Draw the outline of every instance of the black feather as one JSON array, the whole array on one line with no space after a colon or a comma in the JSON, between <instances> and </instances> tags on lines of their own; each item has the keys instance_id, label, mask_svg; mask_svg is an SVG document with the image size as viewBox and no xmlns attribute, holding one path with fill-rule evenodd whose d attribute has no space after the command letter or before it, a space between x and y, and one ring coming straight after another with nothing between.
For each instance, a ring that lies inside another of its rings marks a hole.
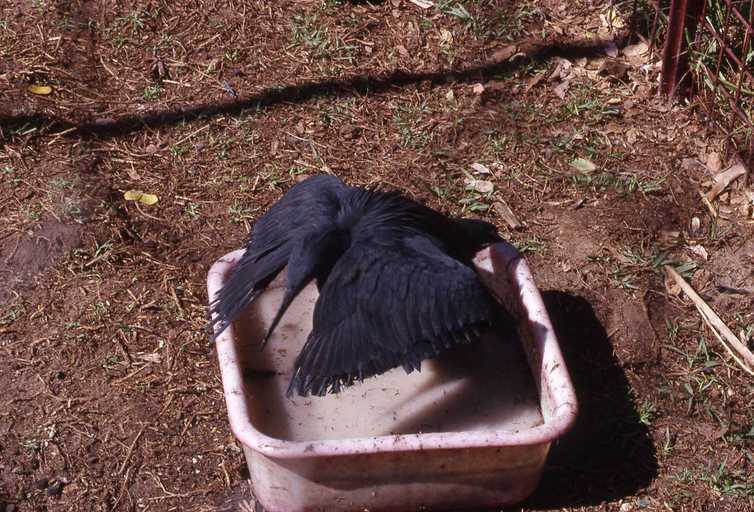
<instances>
[{"instance_id":1,"label":"black feather","mask_svg":"<svg viewBox=\"0 0 754 512\"><path fill-rule=\"evenodd\" d=\"M473 219L453 219L393 192L380 192L347 186L332 176L318 176L297 184L256 223L241 261L210 306L216 337L237 317L287 264L288 278L284 300L268 332L268 337L289 304L307 283L316 279L321 294L315 305L312 330L297 360L287 393L322 395L400 366L408 372L420 369L422 360L436 356L448 347L475 342L502 311L473 271L472 257L485 245L501 240L494 225Z\"/></svg>"}]
</instances>

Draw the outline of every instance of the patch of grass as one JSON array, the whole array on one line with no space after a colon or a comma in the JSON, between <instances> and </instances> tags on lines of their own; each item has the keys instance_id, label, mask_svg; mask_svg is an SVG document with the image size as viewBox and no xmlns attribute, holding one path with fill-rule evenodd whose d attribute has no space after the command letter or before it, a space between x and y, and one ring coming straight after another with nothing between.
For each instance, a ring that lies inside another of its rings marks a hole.
<instances>
[{"instance_id":1,"label":"patch of grass","mask_svg":"<svg viewBox=\"0 0 754 512\"><path fill-rule=\"evenodd\" d=\"M24 214L28 220L35 222L40 220L43 209L42 205L38 203L30 203L23 206L22 209Z\"/></svg>"},{"instance_id":2,"label":"patch of grass","mask_svg":"<svg viewBox=\"0 0 754 512\"><path fill-rule=\"evenodd\" d=\"M32 438L23 440L21 444L24 449L30 454L35 454L40 452L43 446L43 442L37 439Z\"/></svg>"},{"instance_id":3,"label":"patch of grass","mask_svg":"<svg viewBox=\"0 0 754 512\"><path fill-rule=\"evenodd\" d=\"M522 254L538 252L544 251L545 247L546 247L545 242L540 239L535 235L533 235L525 239L512 241L512 245Z\"/></svg>"},{"instance_id":4,"label":"patch of grass","mask_svg":"<svg viewBox=\"0 0 754 512\"><path fill-rule=\"evenodd\" d=\"M104 358L101 365L105 370L111 370L113 369L122 363L122 359L118 355L112 354Z\"/></svg>"},{"instance_id":5,"label":"patch of grass","mask_svg":"<svg viewBox=\"0 0 754 512\"><path fill-rule=\"evenodd\" d=\"M432 134L428 132L427 128L422 126L423 116L431 113L431 109L428 105L426 100L399 105L394 111L393 120L397 127L400 135L402 146L416 149L420 149L426 146L430 142Z\"/></svg>"},{"instance_id":6,"label":"patch of grass","mask_svg":"<svg viewBox=\"0 0 754 512\"><path fill-rule=\"evenodd\" d=\"M714 353L709 351L705 338L700 337L697 343L697 347L693 353L684 351L673 345L666 345L666 348L677 353L685 358L689 371L701 365L702 368L707 369L711 369L720 364L718 360L714 357Z\"/></svg>"},{"instance_id":7,"label":"patch of grass","mask_svg":"<svg viewBox=\"0 0 754 512\"><path fill-rule=\"evenodd\" d=\"M470 13L463 3L456 0L442 0L436 3L437 9L444 14L450 16L455 17L474 30L478 30L479 26L478 19Z\"/></svg>"},{"instance_id":8,"label":"patch of grass","mask_svg":"<svg viewBox=\"0 0 754 512\"><path fill-rule=\"evenodd\" d=\"M306 57L319 61L320 72L326 75L336 75L343 71L343 63L352 64L355 60L355 55L359 47L346 42L340 35L331 33L329 28L325 24L320 22L319 14L299 13L293 16L292 25L291 42L285 49L298 49L304 52Z\"/></svg>"},{"instance_id":9,"label":"patch of grass","mask_svg":"<svg viewBox=\"0 0 754 512\"><path fill-rule=\"evenodd\" d=\"M722 462L719 466L710 471L705 474L700 475L699 480L707 482L713 491L723 496L734 497L749 497L754 496L754 480L751 479L751 475L742 471L733 470L726 467L726 462Z\"/></svg>"},{"instance_id":10,"label":"patch of grass","mask_svg":"<svg viewBox=\"0 0 754 512\"><path fill-rule=\"evenodd\" d=\"M689 261L676 261L666 252L659 249L655 246L647 247L642 245L635 247L627 247L620 249L618 258L607 255L593 255L588 257L587 261L597 264L605 269L613 286L631 291L639 289L637 282L643 276L650 274L661 276L665 265L670 265L686 276L690 278L696 268L696 263ZM676 336L678 328L676 324L668 323L667 326L669 335Z\"/></svg>"},{"instance_id":11,"label":"patch of grass","mask_svg":"<svg viewBox=\"0 0 754 512\"><path fill-rule=\"evenodd\" d=\"M654 419L657 411L656 406L652 402L648 400L644 400L638 408L639 421L643 424L649 427Z\"/></svg>"},{"instance_id":12,"label":"patch of grass","mask_svg":"<svg viewBox=\"0 0 754 512\"><path fill-rule=\"evenodd\" d=\"M668 338L670 344L676 343L675 342L678 337L679 330L680 328L679 324L670 319L666 319L666 330Z\"/></svg>"},{"instance_id":13,"label":"patch of grass","mask_svg":"<svg viewBox=\"0 0 754 512\"><path fill-rule=\"evenodd\" d=\"M239 61L241 56L241 53L239 49L227 49L224 53L224 59L230 62L234 63Z\"/></svg>"},{"instance_id":14,"label":"patch of grass","mask_svg":"<svg viewBox=\"0 0 754 512\"><path fill-rule=\"evenodd\" d=\"M145 88L142 94L143 99L149 101L154 101L158 99L162 94L163 90L161 86L157 85L150 85Z\"/></svg>"},{"instance_id":15,"label":"patch of grass","mask_svg":"<svg viewBox=\"0 0 754 512\"><path fill-rule=\"evenodd\" d=\"M216 145L216 153L218 160L227 160L229 156L230 150L232 148L234 141L233 139L221 139Z\"/></svg>"},{"instance_id":16,"label":"patch of grass","mask_svg":"<svg viewBox=\"0 0 754 512\"><path fill-rule=\"evenodd\" d=\"M327 55L330 44L328 33L326 28L322 28L318 26L318 16L300 13L295 15L292 20L292 41L290 47L302 47L312 52L316 56L323 56Z\"/></svg>"},{"instance_id":17,"label":"patch of grass","mask_svg":"<svg viewBox=\"0 0 754 512\"><path fill-rule=\"evenodd\" d=\"M10 185L14 188L18 187L21 183L22 179L16 175L16 169L10 166L5 166L0 169L0 173L4 182L11 184Z\"/></svg>"},{"instance_id":18,"label":"patch of grass","mask_svg":"<svg viewBox=\"0 0 754 512\"><path fill-rule=\"evenodd\" d=\"M509 134L492 133L487 135L487 147L492 154L497 157L510 153L515 147L515 142Z\"/></svg>"},{"instance_id":19,"label":"patch of grass","mask_svg":"<svg viewBox=\"0 0 754 512\"><path fill-rule=\"evenodd\" d=\"M609 278L613 286L631 291L639 289L635 282L638 276L634 273L621 266L616 266L611 270Z\"/></svg>"},{"instance_id":20,"label":"patch of grass","mask_svg":"<svg viewBox=\"0 0 754 512\"><path fill-rule=\"evenodd\" d=\"M121 27L129 29L132 34L136 34L145 28L145 24L147 16L143 11L134 11L124 16L116 19L116 23L119 23Z\"/></svg>"},{"instance_id":21,"label":"patch of grass","mask_svg":"<svg viewBox=\"0 0 754 512\"><path fill-rule=\"evenodd\" d=\"M306 174L307 170L306 168L299 166L293 166L289 168L287 172L290 177L295 179L296 177L301 175Z\"/></svg>"},{"instance_id":22,"label":"patch of grass","mask_svg":"<svg viewBox=\"0 0 754 512\"><path fill-rule=\"evenodd\" d=\"M185 205L184 212L193 220L197 220L201 216L200 205L190 202Z\"/></svg>"},{"instance_id":23,"label":"patch of grass","mask_svg":"<svg viewBox=\"0 0 754 512\"><path fill-rule=\"evenodd\" d=\"M672 455L674 448L675 442L670 432L670 428L666 426L664 434L662 448L661 446L662 453L665 457Z\"/></svg>"},{"instance_id":24,"label":"patch of grass","mask_svg":"<svg viewBox=\"0 0 754 512\"><path fill-rule=\"evenodd\" d=\"M332 126L340 123L353 121L354 117L353 112L353 106L355 101L352 97L347 99L339 101L332 101L324 102L319 110L320 118L325 126Z\"/></svg>"},{"instance_id":25,"label":"patch of grass","mask_svg":"<svg viewBox=\"0 0 754 512\"><path fill-rule=\"evenodd\" d=\"M21 304L17 304L12 306L0 316L0 326L7 326L13 324L21 315L25 313L25 307Z\"/></svg>"},{"instance_id":26,"label":"patch of grass","mask_svg":"<svg viewBox=\"0 0 754 512\"><path fill-rule=\"evenodd\" d=\"M233 205L228 208L228 213L232 222L238 224L245 222L254 218L253 213L258 209L253 209L248 207L241 204L237 201L234 201Z\"/></svg>"},{"instance_id":27,"label":"patch of grass","mask_svg":"<svg viewBox=\"0 0 754 512\"><path fill-rule=\"evenodd\" d=\"M82 209L81 205L77 200L70 198L66 198L64 201L63 210L63 214L68 217L79 223L83 222L84 213Z\"/></svg>"},{"instance_id":28,"label":"patch of grass","mask_svg":"<svg viewBox=\"0 0 754 512\"><path fill-rule=\"evenodd\" d=\"M597 124L611 117L615 117L620 115L620 109L615 106L605 103L602 99L593 97L594 92L590 89L576 89L572 94L569 100L564 103L559 113L554 118L555 122L564 122L575 118L579 118L589 124Z\"/></svg>"},{"instance_id":29,"label":"patch of grass","mask_svg":"<svg viewBox=\"0 0 754 512\"><path fill-rule=\"evenodd\" d=\"M51 186L60 190L68 190L72 189L74 185L72 181L64 178L54 178L49 182Z\"/></svg>"},{"instance_id":30,"label":"patch of grass","mask_svg":"<svg viewBox=\"0 0 754 512\"><path fill-rule=\"evenodd\" d=\"M178 158L188 152L188 147L186 146L175 144L170 147L170 152L172 157L174 158Z\"/></svg>"},{"instance_id":31,"label":"patch of grass","mask_svg":"<svg viewBox=\"0 0 754 512\"><path fill-rule=\"evenodd\" d=\"M687 468L683 468L674 474L670 475L671 479L683 484L693 483L696 479L693 472Z\"/></svg>"},{"instance_id":32,"label":"patch of grass","mask_svg":"<svg viewBox=\"0 0 754 512\"><path fill-rule=\"evenodd\" d=\"M110 306L110 302L106 300L100 301L95 302L92 306L95 315L99 318L103 318L107 317L108 313L108 309Z\"/></svg>"},{"instance_id":33,"label":"patch of grass","mask_svg":"<svg viewBox=\"0 0 754 512\"><path fill-rule=\"evenodd\" d=\"M656 179L650 179L642 177L634 173L616 174L608 172L598 172L596 173L580 173L572 176L572 180L575 186L582 188L589 188L596 192L601 192L612 191L621 195L629 195L638 192L645 194L655 193L661 191L664 178Z\"/></svg>"},{"instance_id":34,"label":"patch of grass","mask_svg":"<svg viewBox=\"0 0 754 512\"><path fill-rule=\"evenodd\" d=\"M489 195L483 194L476 192L469 192L466 197L463 198L458 201L463 207L463 211L478 212L486 212L491 206L491 200Z\"/></svg>"},{"instance_id":35,"label":"patch of grass","mask_svg":"<svg viewBox=\"0 0 754 512\"><path fill-rule=\"evenodd\" d=\"M527 27L534 22L545 19L544 12L534 3L521 2L517 4L517 10L513 13L502 11L495 21L495 25L491 35L496 39L508 42L516 41L527 34Z\"/></svg>"},{"instance_id":36,"label":"patch of grass","mask_svg":"<svg viewBox=\"0 0 754 512\"><path fill-rule=\"evenodd\" d=\"M440 199L447 199L449 196L450 192L449 188L445 187L436 186L432 186L431 185L430 190L434 195Z\"/></svg>"}]
</instances>

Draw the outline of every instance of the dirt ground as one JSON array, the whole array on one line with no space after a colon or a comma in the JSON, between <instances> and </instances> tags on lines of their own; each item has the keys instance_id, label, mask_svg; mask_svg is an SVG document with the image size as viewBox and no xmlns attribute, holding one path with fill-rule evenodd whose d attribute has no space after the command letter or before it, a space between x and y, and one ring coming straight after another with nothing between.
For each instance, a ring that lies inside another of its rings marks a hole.
<instances>
[{"instance_id":1,"label":"dirt ground","mask_svg":"<svg viewBox=\"0 0 754 512\"><path fill-rule=\"evenodd\" d=\"M206 333L206 274L214 259L242 245L251 223L301 175L331 172L354 184L396 187L434 207L490 220L527 255L558 331L580 399L581 413L575 429L553 448L540 488L528 502L514 510L754 511L754 381L739 368L703 324L694 307L665 282L662 266L674 265L750 346L753 326L754 227L740 207L742 179L712 205L721 214L715 219L700 198L714 174L734 163L722 139L694 104L674 105L657 98L658 54L624 36L625 19L600 2L506 1L439 1L425 9L403 0L381 2L212 0L195 2L20 0L0 3L0 296L0 511L190 511L253 510L242 454L228 427L216 359ZM155 205L124 200L123 192L134 189L157 195ZM506 205L521 223L515 230Z\"/></svg>"}]
</instances>

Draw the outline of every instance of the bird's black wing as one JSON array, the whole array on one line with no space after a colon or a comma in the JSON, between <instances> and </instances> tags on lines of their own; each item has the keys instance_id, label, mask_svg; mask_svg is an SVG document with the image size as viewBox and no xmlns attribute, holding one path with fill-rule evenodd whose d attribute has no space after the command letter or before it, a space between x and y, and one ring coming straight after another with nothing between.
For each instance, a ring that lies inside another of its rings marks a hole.
<instances>
[{"instance_id":1,"label":"bird's black wing","mask_svg":"<svg viewBox=\"0 0 754 512\"><path fill-rule=\"evenodd\" d=\"M326 174L309 178L295 185L258 220L253 227L245 252L227 280L210 305L211 325L214 329L213 339L219 335L264 289L286 265L294 244L308 235L325 229L334 221L338 211L341 198L347 188L340 179Z\"/></svg>"},{"instance_id":2,"label":"bird's black wing","mask_svg":"<svg viewBox=\"0 0 754 512\"><path fill-rule=\"evenodd\" d=\"M479 337L480 329L490 324L496 313L496 304L471 268L446 254L442 245L434 238L419 232L402 232L393 230L386 241L379 236L364 237L348 249L336 264L322 289L314 310L313 329L296 362L288 393L323 395L328 392L338 392L341 387L400 366L408 372L420 368L421 360L435 356L442 350L455 344L468 343Z\"/></svg>"}]
</instances>

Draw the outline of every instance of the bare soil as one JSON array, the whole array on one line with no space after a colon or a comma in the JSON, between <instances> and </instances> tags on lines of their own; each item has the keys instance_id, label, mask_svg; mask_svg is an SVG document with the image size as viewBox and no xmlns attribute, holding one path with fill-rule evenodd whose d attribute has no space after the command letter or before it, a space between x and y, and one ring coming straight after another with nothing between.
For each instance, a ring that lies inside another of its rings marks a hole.
<instances>
[{"instance_id":1,"label":"bare soil","mask_svg":"<svg viewBox=\"0 0 754 512\"><path fill-rule=\"evenodd\" d=\"M582 411L575 429L553 448L540 488L521 510L754 511L754 384L708 332L690 303L667 288L661 266L675 265L745 341L753 332L754 229L739 208L742 180L713 205L724 215L714 219L699 197L714 173L734 162L722 135L707 125L694 104L676 105L657 97L658 54L626 37L622 21L600 2L502 1L439 2L425 10L408 1L344 2L335 0L186 2L21 0L0 4L0 277L0 511L253 510L242 453L228 428L216 359L206 333L206 274L213 260L244 243L249 226L302 175L331 172L354 184L393 187L448 213L478 216L493 222L527 255L555 323L579 396ZM158 195L154 206L124 200L123 192L134 189ZM469 177L493 183L492 193L469 190ZM524 226L511 229L499 202L507 204ZM488 167L489 175L472 169L474 162Z\"/></svg>"}]
</instances>

